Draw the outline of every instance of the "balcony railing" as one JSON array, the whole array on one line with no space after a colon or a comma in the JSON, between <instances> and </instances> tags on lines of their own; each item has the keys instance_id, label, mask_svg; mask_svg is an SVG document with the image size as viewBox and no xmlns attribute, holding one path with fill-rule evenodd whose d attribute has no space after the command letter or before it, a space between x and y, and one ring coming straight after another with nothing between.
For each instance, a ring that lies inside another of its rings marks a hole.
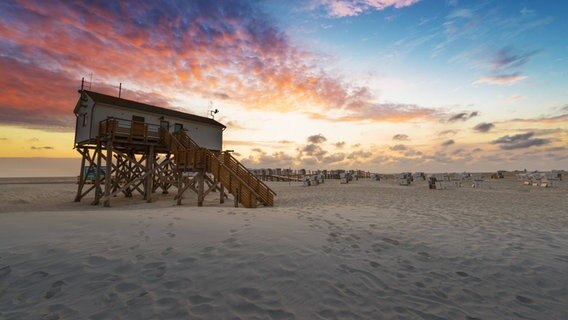
<instances>
[{"instance_id":1,"label":"balcony railing","mask_svg":"<svg viewBox=\"0 0 568 320\"><path fill-rule=\"evenodd\" d=\"M149 143L157 143L161 141L160 126L158 125L116 118L107 118L99 123L99 137L114 140L121 140L130 142Z\"/></svg>"}]
</instances>

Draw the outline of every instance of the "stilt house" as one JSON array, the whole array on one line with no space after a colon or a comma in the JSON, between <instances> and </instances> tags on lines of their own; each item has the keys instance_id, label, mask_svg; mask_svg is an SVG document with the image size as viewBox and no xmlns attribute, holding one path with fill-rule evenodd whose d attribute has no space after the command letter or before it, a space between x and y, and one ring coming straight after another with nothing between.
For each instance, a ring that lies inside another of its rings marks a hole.
<instances>
[{"instance_id":1,"label":"stilt house","mask_svg":"<svg viewBox=\"0 0 568 320\"><path fill-rule=\"evenodd\" d=\"M201 206L207 193L219 191L221 204L231 194L236 206L255 207L259 204L272 207L275 193L256 177L229 153L222 151L222 136L226 127L213 119L111 96L91 91L81 90L79 99L74 109L76 117L75 147L82 156L81 168L75 201L79 201L93 190L95 194L94 204L102 203L109 207L111 198L120 194L130 197L137 192L141 193L146 201L150 202L153 194L160 188L164 194L172 188L177 190L175 198L180 205L185 191L189 189L198 193L198 205ZM90 182L94 183L89 187L84 186Z\"/></svg>"}]
</instances>

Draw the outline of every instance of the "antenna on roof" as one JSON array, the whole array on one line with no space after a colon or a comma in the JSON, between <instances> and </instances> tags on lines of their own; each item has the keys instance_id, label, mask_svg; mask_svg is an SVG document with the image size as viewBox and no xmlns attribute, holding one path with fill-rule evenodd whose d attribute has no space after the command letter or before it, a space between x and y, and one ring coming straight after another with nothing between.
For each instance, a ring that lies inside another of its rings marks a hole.
<instances>
[{"instance_id":1,"label":"antenna on roof","mask_svg":"<svg viewBox=\"0 0 568 320\"><path fill-rule=\"evenodd\" d=\"M90 75L89 90L91 90L92 81L93 75L93 74L91 71Z\"/></svg>"},{"instance_id":2,"label":"antenna on roof","mask_svg":"<svg viewBox=\"0 0 568 320\"><path fill-rule=\"evenodd\" d=\"M121 95L121 91L122 83L120 83L119 86L119 92L118 96L120 99Z\"/></svg>"},{"instance_id":3,"label":"antenna on roof","mask_svg":"<svg viewBox=\"0 0 568 320\"><path fill-rule=\"evenodd\" d=\"M220 111L217 109L213 109L213 105L212 101L210 101L209 108L209 113L213 120L214 120L214 118L215 114L216 114Z\"/></svg>"}]
</instances>

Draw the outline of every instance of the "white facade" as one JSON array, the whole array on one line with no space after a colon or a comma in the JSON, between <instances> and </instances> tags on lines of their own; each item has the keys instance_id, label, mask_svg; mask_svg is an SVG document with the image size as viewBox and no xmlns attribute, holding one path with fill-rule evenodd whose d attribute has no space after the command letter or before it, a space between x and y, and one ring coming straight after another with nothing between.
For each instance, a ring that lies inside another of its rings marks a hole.
<instances>
[{"instance_id":1,"label":"white facade","mask_svg":"<svg viewBox=\"0 0 568 320\"><path fill-rule=\"evenodd\" d=\"M144 118L144 123L154 125L156 125L151 127L156 130L161 126L168 125L170 132L174 132L177 128L182 127L185 132L200 146L212 150L222 150L222 135L224 128L221 124L216 125L211 123L202 122L198 119L194 120L185 119L181 117L171 116L171 112L159 113L161 108L156 108L158 112L146 110L134 110L134 108L115 105L99 102L95 102L88 94L83 94L76 107L75 111L77 118L76 125L75 144L80 144L94 141L98 135L99 123L102 121L112 117L123 121L125 125L129 125L135 116ZM194 117L191 114L187 117Z\"/></svg>"}]
</instances>

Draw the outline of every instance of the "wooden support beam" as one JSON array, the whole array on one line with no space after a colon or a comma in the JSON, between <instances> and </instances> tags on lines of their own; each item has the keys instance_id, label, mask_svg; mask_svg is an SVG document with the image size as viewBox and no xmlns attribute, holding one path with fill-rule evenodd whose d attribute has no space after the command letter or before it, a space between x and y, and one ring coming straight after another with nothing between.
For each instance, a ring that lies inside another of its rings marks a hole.
<instances>
[{"instance_id":1,"label":"wooden support beam","mask_svg":"<svg viewBox=\"0 0 568 320\"><path fill-rule=\"evenodd\" d=\"M224 186L220 183L219 182L220 198L220 204L223 204L225 199L225 195Z\"/></svg>"},{"instance_id":2,"label":"wooden support beam","mask_svg":"<svg viewBox=\"0 0 568 320\"><path fill-rule=\"evenodd\" d=\"M146 185L145 189L146 193L146 199L149 204L152 200L153 187L154 167L155 158L154 151L154 146L150 146L149 148L148 155L146 162L147 166L146 164L148 174L146 178Z\"/></svg>"},{"instance_id":3,"label":"wooden support beam","mask_svg":"<svg viewBox=\"0 0 568 320\"><path fill-rule=\"evenodd\" d=\"M204 191L204 187L205 173L203 169L202 169L196 178L198 177L197 183L198 195L198 204L197 202L198 207L202 207L203 205L205 195Z\"/></svg>"},{"instance_id":4,"label":"wooden support beam","mask_svg":"<svg viewBox=\"0 0 568 320\"><path fill-rule=\"evenodd\" d=\"M112 159L113 145L112 140L111 140L107 142L106 149L106 164L105 183L104 198L105 196L104 206L106 207L110 207L110 198L109 196L111 192L111 183L112 163Z\"/></svg>"},{"instance_id":5,"label":"wooden support beam","mask_svg":"<svg viewBox=\"0 0 568 320\"><path fill-rule=\"evenodd\" d=\"M101 172L100 167L101 169L101 142L99 138L97 141L97 146L95 150L96 156L96 162L97 160L95 171L95 198L93 202L92 201L92 205L98 205L101 197Z\"/></svg>"},{"instance_id":6,"label":"wooden support beam","mask_svg":"<svg viewBox=\"0 0 568 320\"><path fill-rule=\"evenodd\" d=\"M81 153L82 156L80 168L80 173L79 177L77 193L76 192L75 202L79 202L81 200L82 190L85 183L85 173L84 171L85 161L88 154L88 149L85 148L82 152L78 149L79 153Z\"/></svg>"},{"instance_id":7,"label":"wooden support beam","mask_svg":"<svg viewBox=\"0 0 568 320\"><path fill-rule=\"evenodd\" d=\"M177 201L177 205L181 205L181 201L183 192L183 172L181 171L177 171L177 179L178 177L177 186L178 192L175 198Z\"/></svg>"}]
</instances>

